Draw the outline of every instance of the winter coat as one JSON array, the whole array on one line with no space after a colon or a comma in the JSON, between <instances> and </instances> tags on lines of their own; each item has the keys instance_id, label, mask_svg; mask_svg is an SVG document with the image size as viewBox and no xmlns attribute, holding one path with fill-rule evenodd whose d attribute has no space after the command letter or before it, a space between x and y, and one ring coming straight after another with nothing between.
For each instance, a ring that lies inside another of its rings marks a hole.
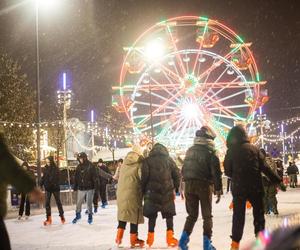
<instances>
[{"instance_id":1,"label":"winter coat","mask_svg":"<svg viewBox=\"0 0 300 250\"><path fill-rule=\"evenodd\" d=\"M97 172L96 169L91 162L87 160L83 163L78 165L75 171L74 187L74 191L81 190L87 190L96 189L99 187L98 178Z\"/></svg>"},{"instance_id":2,"label":"winter coat","mask_svg":"<svg viewBox=\"0 0 300 250\"><path fill-rule=\"evenodd\" d=\"M118 221L122 221L129 222L133 224L140 224L144 223L143 210L143 204L142 206L143 197L141 187L141 175L142 157L135 152L129 152L125 158L120 173L118 182L117 193Z\"/></svg>"},{"instance_id":3,"label":"winter coat","mask_svg":"<svg viewBox=\"0 0 300 250\"><path fill-rule=\"evenodd\" d=\"M233 196L240 196L252 194L252 195L259 194L263 194L262 173L266 175L272 183L279 184L281 180L279 176L275 173L272 170L267 164L265 158L256 146L250 144L246 132L240 127L236 125L229 133L227 140L228 150L227 150L224 162L225 174L232 179L232 192Z\"/></svg>"},{"instance_id":4,"label":"winter coat","mask_svg":"<svg viewBox=\"0 0 300 250\"><path fill-rule=\"evenodd\" d=\"M5 217L7 210L6 203L7 205L7 188L8 184L14 186L17 190L19 192L27 193L33 190L35 186L35 180L28 175L24 169L20 167L16 160L10 152L4 141L4 136L0 132L0 153L1 151L0 158L0 217Z\"/></svg>"},{"instance_id":5,"label":"winter coat","mask_svg":"<svg viewBox=\"0 0 300 250\"><path fill-rule=\"evenodd\" d=\"M155 144L148 157L143 161L141 182L142 186L142 190L144 195L144 216L148 218L156 214L160 211L163 217L164 218L176 215L174 199L174 195L175 189L179 189L180 181L179 171L175 163L169 155L167 149L162 144Z\"/></svg>"},{"instance_id":6,"label":"winter coat","mask_svg":"<svg viewBox=\"0 0 300 250\"><path fill-rule=\"evenodd\" d=\"M295 175L299 174L299 172L298 167L294 164L289 166L288 167L286 173L289 175Z\"/></svg>"},{"instance_id":7,"label":"winter coat","mask_svg":"<svg viewBox=\"0 0 300 250\"><path fill-rule=\"evenodd\" d=\"M41 179L41 183L39 184L42 186L44 186L45 190L49 192L56 192L60 191L60 175L59 168L56 166L50 166L46 165L45 168L43 176Z\"/></svg>"},{"instance_id":8,"label":"winter coat","mask_svg":"<svg viewBox=\"0 0 300 250\"><path fill-rule=\"evenodd\" d=\"M196 137L194 143L194 145L187 150L183 165L182 172L183 178L185 182L197 180L201 181L208 184L214 184L215 191L220 191L222 188L222 181L221 176L222 176L219 159L216 154L215 149L209 145L209 139Z\"/></svg>"}]
</instances>

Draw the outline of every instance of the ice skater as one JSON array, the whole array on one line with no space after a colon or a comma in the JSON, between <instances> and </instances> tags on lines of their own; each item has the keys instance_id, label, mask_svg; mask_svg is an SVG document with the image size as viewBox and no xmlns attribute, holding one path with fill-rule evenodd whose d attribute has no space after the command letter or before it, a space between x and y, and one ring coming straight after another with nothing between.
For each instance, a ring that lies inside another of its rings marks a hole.
<instances>
[{"instance_id":1,"label":"ice skater","mask_svg":"<svg viewBox=\"0 0 300 250\"><path fill-rule=\"evenodd\" d=\"M29 218L30 214L30 204L29 195L23 192L21 192L21 200L19 210L18 220L21 220L24 213L24 208L25 210L25 219L27 220ZM30 176L34 179L34 175L32 171L31 172L28 163L25 161L24 161L21 166L27 173Z\"/></svg>"},{"instance_id":2,"label":"ice skater","mask_svg":"<svg viewBox=\"0 0 300 250\"><path fill-rule=\"evenodd\" d=\"M194 140L194 145L187 150L184 161L182 171L183 178L185 182L185 200L186 210L188 214L181 237L179 241L179 249L184 250L188 250L189 238L197 221L199 213L199 202L201 207L201 212L203 220L203 250L215 250L211 242L213 222L212 217L212 200L213 190L217 197L217 203L219 203L222 192L222 173L220 167L220 162L216 152L214 141L216 135L209 126L204 126L196 132L196 136Z\"/></svg>"},{"instance_id":3,"label":"ice skater","mask_svg":"<svg viewBox=\"0 0 300 250\"><path fill-rule=\"evenodd\" d=\"M41 202L43 201L43 194L40 189L35 186L35 182L33 178L29 176L24 169L20 167L15 158L11 153L8 148L6 144L4 139L4 135L0 132L0 153L1 151L0 160L0 250L11 250L10 242L8 233L4 222L4 218L6 214L7 210L6 203L7 197L7 185L11 185L15 187L18 191L29 195L31 200Z\"/></svg>"},{"instance_id":4,"label":"ice skater","mask_svg":"<svg viewBox=\"0 0 300 250\"><path fill-rule=\"evenodd\" d=\"M55 199L62 225L63 223L64 225L65 221L64 212L60 197L60 186L59 182L60 178L60 173L59 169L55 163L54 160L53 156L48 156L46 159L46 164L43 176L40 183L45 189L45 201L46 215L46 219L44 222L44 226L50 225L52 224L51 207L51 196L53 195Z\"/></svg>"},{"instance_id":5,"label":"ice skater","mask_svg":"<svg viewBox=\"0 0 300 250\"><path fill-rule=\"evenodd\" d=\"M75 170L74 191L78 191L77 192L76 215L72 222L74 225L77 221L81 219L81 215L82 205L84 202L86 197L87 206L88 214L88 223L92 225L93 219L93 213L92 208L94 191L98 188L98 181L97 172L95 166L89 161L85 152L83 152L78 154L77 158L79 162L79 164Z\"/></svg>"},{"instance_id":6,"label":"ice skater","mask_svg":"<svg viewBox=\"0 0 300 250\"><path fill-rule=\"evenodd\" d=\"M254 228L255 235L257 236L259 232L265 229L265 224L263 198L264 194L262 179L262 172L266 175L272 183L280 183L280 177L273 172L266 162L264 156L260 152L258 148L250 143L246 130L240 125L239 125L232 128L229 132L227 139L227 150L224 162L225 174L232 179L233 212L232 225L232 232L231 236L232 240L231 246L231 250L238 250L240 242L242 238L245 221L245 209L247 199L251 202L253 208Z\"/></svg>"},{"instance_id":7,"label":"ice skater","mask_svg":"<svg viewBox=\"0 0 300 250\"><path fill-rule=\"evenodd\" d=\"M141 187L141 172L142 162L143 158L141 149L137 146L134 146L131 152L128 153L124 160L123 165L120 171L117 193L118 222L117 236L115 240L118 246L122 243L123 236L126 226L127 222L130 223L130 243L132 248L137 247L144 247L144 241L138 238L138 224L144 223L143 210L143 197Z\"/></svg>"},{"instance_id":8,"label":"ice skater","mask_svg":"<svg viewBox=\"0 0 300 250\"><path fill-rule=\"evenodd\" d=\"M178 241L174 237L173 215L174 217L176 215L175 204L174 200L176 196L175 190L178 190L180 183L180 178L179 171L173 159L169 155L167 148L161 144L156 143L150 152L148 157L143 161L141 182L144 199L144 204L143 215L149 219L148 224L148 233L147 244L151 247L154 242L154 231L158 212L161 212L163 218L166 219L167 228L166 237L167 246L173 247L178 245Z\"/></svg>"}]
</instances>

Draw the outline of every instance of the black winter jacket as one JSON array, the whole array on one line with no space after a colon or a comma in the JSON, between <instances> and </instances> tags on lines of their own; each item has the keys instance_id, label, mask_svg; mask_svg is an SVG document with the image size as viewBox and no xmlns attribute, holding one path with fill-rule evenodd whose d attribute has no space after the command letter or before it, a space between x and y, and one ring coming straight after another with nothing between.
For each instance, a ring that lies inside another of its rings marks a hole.
<instances>
[{"instance_id":1,"label":"black winter jacket","mask_svg":"<svg viewBox=\"0 0 300 250\"><path fill-rule=\"evenodd\" d=\"M87 161L83 163L78 165L75 172L74 187L74 191L81 190L86 190L97 189L99 186L98 180L98 176L96 168L90 161Z\"/></svg>"},{"instance_id":2,"label":"black winter jacket","mask_svg":"<svg viewBox=\"0 0 300 250\"><path fill-rule=\"evenodd\" d=\"M41 186L44 186L45 190L49 192L56 192L60 191L60 175L59 168L56 166L50 166L46 165L44 171L43 176L41 179Z\"/></svg>"},{"instance_id":3,"label":"black winter jacket","mask_svg":"<svg viewBox=\"0 0 300 250\"><path fill-rule=\"evenodd\" d=\"M179 170L176 165L176 164L169 155L167 149L162 144L155 144L148 157L143 161L141 181L142 189L144 196L144 216L148 218L156 214L159 210L164 218L176 215L174 199L174 191L179 188L180 180L179 174Z\"/></svg>"},{"instance_id":4,"label":"black winter jacket","mask_svg":"<svg viewBox=\"0 0 300 250\"><path fill-rule=\"evenodd\" d=\"M209 149L206 145L199 145L195 144L187 150L183 165L182 172L184 182L195 180L199 180L210 184L214 184L215 191L222 191L222 181L221 177L222 175L220 167L220 163L219 159L213 150Z\"/></svg>"},{"instance_id":5,"label":"black winter jacket","mask_svg":"<svg viewBox=\"0 0 300 250\"><path fill-rule=\"evenodd\" d=\"M247 136L246 131L240 126L235 126L230 131L227 139L227 143L228 149L224 161L225 175L232 179L232 192L233 196L247 196L253 194L263 194L262 173L263 173L267 176L271 183L275 184L279 184L281 181L280 177L275 173L271 169L266 162L265 156L260 152L258 148L250 143Z\"/></svg>"},{"instance_id":6,"label":"black winter jacket","mask_svg":"<svg viewBox=\"0 0 300 250\"><path fill-rule=\"evenodd\" d=\"M289 175L292 175L299 174L299 171L297 166L293 164L293 165L288 166L286 173Z\"/></svg>"}]
</instances>

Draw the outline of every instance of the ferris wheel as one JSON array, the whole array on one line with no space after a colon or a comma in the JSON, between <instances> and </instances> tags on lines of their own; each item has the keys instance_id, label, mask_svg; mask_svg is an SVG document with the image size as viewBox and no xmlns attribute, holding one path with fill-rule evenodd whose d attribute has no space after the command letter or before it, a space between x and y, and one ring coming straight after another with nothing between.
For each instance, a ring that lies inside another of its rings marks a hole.
<instances>
[{"instance_id":1,"label":"ferris wheel","mask_svg":"<svg viewBox=\"0 0 300 250\"><path fill-rule=\"evenodd\" d=\"M172 148L185 148L191 144L196 130L203 125L208 125L218 134L217 145L223 146L228 131L235 123L242 123L246 124L252 121L256 109L267 101L267 97L261 89L265 82L261 81L255 60L250 49L251 43L246 42L232 30L220 22L203 17L193 16L183 16L173 18L157 23L140 35L131 47L123 48L126 52L121 71L119 82L119 86L113 87L116 93L113 97L113 105L119 111L125 113L131 124L135 135L142 137L154 137L155 142L160 142Z\"/></svg>"}]
</instances>

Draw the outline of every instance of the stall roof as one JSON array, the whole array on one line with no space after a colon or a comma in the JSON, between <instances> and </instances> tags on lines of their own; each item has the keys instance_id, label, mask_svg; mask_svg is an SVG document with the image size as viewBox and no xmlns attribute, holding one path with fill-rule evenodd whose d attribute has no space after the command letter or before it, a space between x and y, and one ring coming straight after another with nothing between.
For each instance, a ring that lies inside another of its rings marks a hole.
<instances>
[{"instance_id":1,"label":"stall roof","mask_svg":"<svg viewBox=\"0 0 300 250\"><path fill-rule=\"evenodd\" d=\"M111 150L106 149L98 152L93 157L93 162L97 162L98 160L98 159L102 158L104 162L105 161L112 161L113 159L113 154ZM121 158L124 159L127 154L131 151L131 148L118 148L114 150L114 159L117 160Z\"/></svg>"}]
</instances>

